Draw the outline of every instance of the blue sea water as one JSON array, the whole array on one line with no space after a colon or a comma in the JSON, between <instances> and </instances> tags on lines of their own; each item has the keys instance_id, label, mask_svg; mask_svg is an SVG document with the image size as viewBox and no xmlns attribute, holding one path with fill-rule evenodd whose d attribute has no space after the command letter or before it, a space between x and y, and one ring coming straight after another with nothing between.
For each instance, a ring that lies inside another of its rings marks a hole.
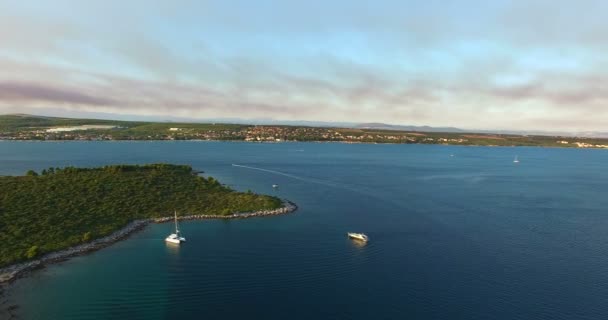
<instances>
[{"instance_id":1,"label":"blue sea water","mask_svg":"<svg viewBox=\"0 0 608 320\"><path fill-rule=\"evenodd\" d=\"M267 144L215 142L0 142L0 175L23 174L26 170L62 166L95 166L120 163L170 162L190 165L237 189L277 195L294 201L301 207L295 214L235 221L192 221L181 224L188 243L178 248L167 246L162 239L171 231L171 224L153 225L125 240L97 252L48 267L14 283L4 298L4 306L18 304L15 312L20 319L476 319L606 319L608 315L608 150L468 147L449 146L298 143ZM345 238L348 231L366 232L372 241L363 246ZM521 163L512 163L517 154Z\"/></svg>"}]
</instances>

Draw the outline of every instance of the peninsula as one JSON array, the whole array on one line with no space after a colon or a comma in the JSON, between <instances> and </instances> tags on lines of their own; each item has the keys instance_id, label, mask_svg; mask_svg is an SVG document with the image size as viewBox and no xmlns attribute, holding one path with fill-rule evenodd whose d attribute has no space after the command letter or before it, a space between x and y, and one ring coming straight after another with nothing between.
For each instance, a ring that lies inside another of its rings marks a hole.
<instances>
[{"instance_id":1,"label":"peninsula","mask_svg":"<svg viewBox=\"0 0 608 320\"><path fill-rule=\"evenodd\" d=\"M151 222L162 222L176 210L186 219L244 218L265 215L281 214L295 210L295 205L272 196L260 195L250 192L237 192L221 184L215 178L202 176L187 165L151 164L147 165L117 165L94 168L49 168L40 172L30 171L24 176L0 176L0 242L0 268L20 262L27 268L27 262L42 258L46 262L63 258L99 248L119 239Z\"/></svg>"},{"instance_id":2,"label":"peninsula","mask_svg":"<svg viewBox=\"0 0 608 320\"><path fill-rule=\"evenodd\" d=\"M382 127L326 127L275 125L258 125L211 123L145 122L87 119L61 118L14 114L12 115L0 115L0 140L49 140L53 141L74 140L96 141L115 140L204 140L227 141L270 142L297 141L308 142L380 143L465 145L480 146L527 146L585 148L608 148L608 138L594 137L557 136L466 132L461 130L457 132L438 132L402 130L397 126L392 128ZM455 128L444 128L444 130L459 130Z\"/></svg>"}]
</instances>

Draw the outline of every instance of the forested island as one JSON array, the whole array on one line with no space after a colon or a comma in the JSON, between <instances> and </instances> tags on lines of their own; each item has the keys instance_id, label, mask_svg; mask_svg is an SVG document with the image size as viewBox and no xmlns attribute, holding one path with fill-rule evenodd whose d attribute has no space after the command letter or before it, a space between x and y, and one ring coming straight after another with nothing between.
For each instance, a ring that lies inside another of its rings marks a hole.
<instances>
[{"instance_id":1,"label":"forested island","mask_svg":"<svg viewBox=\"0 0 608 320\"><path fill-rule=\"evenodd\" d=\"M212 177L203 177L187 165L152 164L148 165L116 165L97 168L49 168L40 172L30 171L24 176L0 176L0 267L22 261L34 259L44 254L89 242L108 235L139 219L161 218L172 215L175 209L182 215L198 215L231 216L235 213L278 209L282 206L282 201L275 197L247 192L237 192L221 184Z\"/></svg>"},{"instance_id":2,"label":"forested island","mask_svg":"<svg viewBox=\"0 0 608 320\"><path fill-rule=\"evenodd\" d=\"M64 118L23 115L0 115L0 140L45 140L55 141L74 140L97 141L132 140L203 140L226 141L271 142L293 141L314 142L375 143L464 145L473 146L528 146L586 148L608 148L608 138L590 137L510 134L463 132L439 132L379 129L360 127L323 127L276 125L260 125L208 123L146 122Z\"/></svg>"}]
</instances>

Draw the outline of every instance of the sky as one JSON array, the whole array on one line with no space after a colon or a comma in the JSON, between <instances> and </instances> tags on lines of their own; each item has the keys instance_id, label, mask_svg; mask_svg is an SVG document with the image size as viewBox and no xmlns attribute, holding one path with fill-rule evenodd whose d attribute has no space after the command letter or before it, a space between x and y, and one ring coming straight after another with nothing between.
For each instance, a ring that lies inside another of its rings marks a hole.
<instances>
[{"instance_id":1,"label":"sky","mask_svg":"<svg viewBox=\"0 0 608 320\"><path fill-rule=\"evenodd\" d=\"M378 122L407 125L450 126L473 129L549 130L576 131L606 130L608 112L608 1L540 1L448 1L337 0L279 1L244 0L198 1L95 1L18 1L0 0L0 113L23 113L77 117L95 115L110 117L210 119L225 118L361 122Z\"/></svg>"}]
</instances>

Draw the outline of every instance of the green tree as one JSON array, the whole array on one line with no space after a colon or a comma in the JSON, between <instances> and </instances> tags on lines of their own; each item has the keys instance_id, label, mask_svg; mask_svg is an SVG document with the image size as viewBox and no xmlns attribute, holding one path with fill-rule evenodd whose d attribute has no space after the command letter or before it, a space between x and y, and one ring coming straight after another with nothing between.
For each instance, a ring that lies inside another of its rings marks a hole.
<instances>
[{"instance_id":1,"label":"green tree","mask_svg":"<svg viewBox=\"0 0 608 320\"><path fill-rule=\"evenodd\" d=\"M38 173L33 170L28 170L26 174L28 176L38 176Z\"/></svg>"},{"instance_id":2,"label":"green tree","mask_svg":"<svg viewBox=\"0 0 608 320\"><path fill-rule=\"evenodd\" d=\"M34 245L34 246L31 247L26 251L25 256L27 259L31 259L37 256L39 252L38 248L39 247Z\"/></svg>"}]
</instances>

